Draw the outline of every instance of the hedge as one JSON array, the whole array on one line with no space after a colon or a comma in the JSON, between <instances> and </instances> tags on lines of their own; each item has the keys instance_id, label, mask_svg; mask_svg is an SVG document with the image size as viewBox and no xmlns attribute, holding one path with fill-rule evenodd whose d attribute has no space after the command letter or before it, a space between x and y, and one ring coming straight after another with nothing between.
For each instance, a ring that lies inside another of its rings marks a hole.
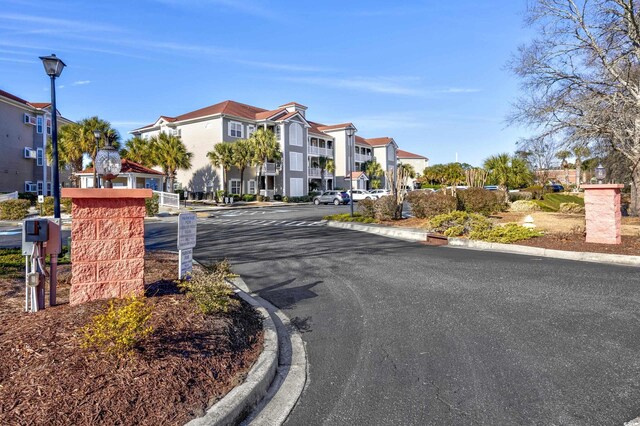
<instances>
[{"instance_id":1,"label":"hedge","mask_svg":"<svg viewBox=\"0 0 640 426\"><path fill-rule=\"evenodd\" d=\"M31 204L29 200L21 199L15 200L9 200L0 202L0 220L21 220L25 218L28 214Z\"/></svg>"}]
</instances>

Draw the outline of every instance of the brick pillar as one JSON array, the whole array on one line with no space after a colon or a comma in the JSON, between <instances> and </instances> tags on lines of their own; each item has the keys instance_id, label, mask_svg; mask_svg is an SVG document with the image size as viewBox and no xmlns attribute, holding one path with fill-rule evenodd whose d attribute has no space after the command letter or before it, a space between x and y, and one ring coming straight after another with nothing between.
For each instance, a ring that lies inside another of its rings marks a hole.
<instances>
[{"instance_id":1,"label":"brick pillar","mask_svg":"<svg viewBox=\"0 0 640 426\"><path fill-rule=\"evenodd\" d=\"M90 189L62 188L62 197L72 199L72 278L69 304L74 305L92 300L117 297L123 297L134 294L139 295L144 292L144 233L145 199L152 196L151 189Z\"/></svg>"},{"instance_id":2,"label":"brick pillar","mask_svg":"<svg viewBox=\"0 0 640 426\"><path fill-rule=\"evenodd\" d=\"M620 192L624 185L618 184L590 184L581 186L585 192L586 242L590 243L617 244L621 244L621 197Z\"/></svg>"}]
</instances>

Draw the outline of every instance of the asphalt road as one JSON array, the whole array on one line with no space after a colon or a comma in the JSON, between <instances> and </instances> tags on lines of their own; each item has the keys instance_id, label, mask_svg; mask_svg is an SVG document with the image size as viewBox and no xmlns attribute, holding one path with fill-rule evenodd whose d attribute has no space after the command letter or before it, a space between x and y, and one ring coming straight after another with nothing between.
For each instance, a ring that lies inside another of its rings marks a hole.
<instances>
[{"instance_id":1,"label":"asphalt road","mask_svg":"<svg viewBox=\"0 0 640 426\"><path fill-rule=\"evenodd\" d=\"M516 424L619 425L640 415L640 277L636 268L574 262L422 245L318 225L323 213L348 211L348 207L305 206L288 209L262 209L260 213L238 212L226 217L224 212L199 222L198 243L193 256L207 263L227 256L250 288L283 310L302 331L309 358L310 374L307 387L287 423L292 425L341 424L423 425L428 424ZM175 223L148 224L147 230L149 248L175 249Z\"/></svg>"}]
</instances>

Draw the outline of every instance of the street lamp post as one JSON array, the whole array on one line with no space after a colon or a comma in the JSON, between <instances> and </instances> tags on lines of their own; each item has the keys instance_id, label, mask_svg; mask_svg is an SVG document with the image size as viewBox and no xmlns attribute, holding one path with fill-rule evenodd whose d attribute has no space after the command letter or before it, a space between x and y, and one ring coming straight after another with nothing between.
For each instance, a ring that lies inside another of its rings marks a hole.
<instances>
[{"instance_id":1,"label":"street lamp post","mask_svg":"<svg viewBox=\"0 0 640 426\"><path fill-rule=\"evenodd\" d=\"M46 74L50 76L51 86L51 105L52 127L52 178L52 182L54 202L54 219L60 219L60 195L59 172L58 151L57 128L57 112L55 90L55 78L59 77L66 64L54 55L38 57L43 63Z\"/></svg>"},{"instance_id":2,"label":"street lamp post","mask_svg":"<svg viewBox=\"0 0 640 426\"><path fill-rule=\"evenodd\" d=\"M104 177L103 188L113 188L112 179L117 177L121 170L121 159L117 150L111 143L112 142L108 139L105 147L97 152L94 167L95 171Z\"/></svg>"},{"instance_id":3,"label":"street lamp post","mask_svg":"<svg viewBox=\"0 0 640 426\"><path fill-rule=\"evenodd\" d=\"M355 144L353 140L353 137L355 133L355 129L350 126L347 130L347 139L350 144L349 149L349 161L350 177L349 181L350 189L350 212L352 218L354 215L353 190L353 182L355 170Z\"/></svg>"},{"instance_id":4,"label":"street lamp post","mask_svg":"<svg viewBox=\"0 0 640 426\"><path fill-rule=\"evenodd\" d=\"M604 180L606 177L606 168L599 164L595 169L595 176L598 182L598 184L602 184Z\"/></svg>"}]
</instances>

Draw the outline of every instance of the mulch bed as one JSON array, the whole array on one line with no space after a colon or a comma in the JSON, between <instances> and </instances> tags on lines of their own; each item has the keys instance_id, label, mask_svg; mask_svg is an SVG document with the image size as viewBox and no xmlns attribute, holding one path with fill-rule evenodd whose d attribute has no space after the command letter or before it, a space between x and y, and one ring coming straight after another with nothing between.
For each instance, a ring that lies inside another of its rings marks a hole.
<instances>
[{"instance_id":1,"label":"mulch bed","mask_svg":"<svg viewBox=\"0 0 640 426\"><path fill-rule=\"evenodd\" d=\"M9 285L23 287L22 281L0 279L1 294L12 295L0 308L0 424L35 425L39 424L56 425L134 424L149 425L183 424L195 417L203 415L206 409L242 381L262 350L263 335L260 315L246 303L228 314L204 316L192 302L179 292L171 279L177 271L176 254L152 253L147 258L145 280L152 283L147 287L148 301L155 307L150 322L155 331L139 345L131 356L119 358L80 348L78 329L107 307L108 301L96 301L73 307L64 304L32 314L22 312L24 300L15 290L6 290ZM63 280L61 294L68 294L68 284Z\"/></svg>"},{"instance_id":2,"label":"mulch bed","mask_svg":"<svg viewBox=\"0 0 640 426\"><path fill-rule=\"evenodd\" d=\"M548 234L527 240L520 241L513 244L559 250L587 252L640 256L640 236L622 236L622 243L618 245L586 243L584 234L580 233L567 233L565 234Z\"/></svg>"}]
</instances>

